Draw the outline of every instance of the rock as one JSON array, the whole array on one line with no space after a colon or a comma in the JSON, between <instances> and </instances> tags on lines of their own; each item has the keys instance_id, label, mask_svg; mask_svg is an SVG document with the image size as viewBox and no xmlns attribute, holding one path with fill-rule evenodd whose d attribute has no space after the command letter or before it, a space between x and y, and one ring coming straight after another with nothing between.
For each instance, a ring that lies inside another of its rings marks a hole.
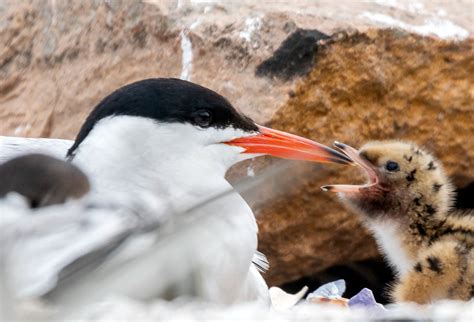
<instances>
[{"instance_id":1,"label":"rock","mask_svg":"<svg viewBox=\"0 0 474 322\"><path fill-rule=\"evenodd\" d=\"M290 309L296 305L304 296L308 290L308 286L304 286L298 293L294 294L290 294L277 287L270 287L269 292L273 309L277 311L285 311Z\"/></svg>"},{"instance_id":2,"label":"rock","mask_svg":"<svg viewBox=\"0 0 474 322\"><path fill-rule=\"evenodd\" d=\"M364 288L359 293L354 296L349 300L348 304L350 308L361 309L365 309L377 312L382 313L386 312L386 309L381 304L377 303L374 297L373 293L370 289Z\"/></svg>"},{"instance_id":3,"label":"rock","mask_svg":"<svg viewBox=\"0 0 474 322\"><path fill-rule=\"evenodd\" d=\"M4 45L0 52L0 134L36 137L74 138L86 115L103 97L118 87L136 80L151 77L181 77L211 88L225 96L237 107L260 123L310 137L329 145L335 139L358 145L369 139L401 137L415 140L436 152L460 186L473 182L472 163L474 150L470 138L472 131L472 39L462 40L473 31L469 5L461 2L443 8L443 12L428 0L420 1L421 6L412 7L409 1L360 3L302 1L278 4L262 1L171 1L118 1L62 2L25 1L0 4L0 41ZM333 197L320 191L319 186L326 183L344 182L356 173L339 166L326 166L263 159L245 163L232 170L228 175L259 215L261 248L270 259L271 269L265 276L271 286L317 273L330 266L378 256L374 243L353 215L342 209ZM419 37L399 30L369 31L367 27L392 25L441 37L455 37L458 41ZM325 34L330 35L340 28L356 28L359 33L337 33L329 39L314 43ZM297 52L286 46L295 42L300 46ZM451 27L440 30L432 21ZM300 65L300 53L309 58ZM253 181L240 183L243 177Z\"/></svg>"},{"instance_id":4,"label":"rock","mask_svg":"<svg viewBox=\"0 0 474 322\"><path fill-rule=\"evenodd\" d=\"M70 3L53 1L48 3L24 2L8 7L4 15L6 23L1 24L0 39L2 43L7 44L6 51L0 53L0 100L2 104L0 130L1 134L73 138L83 119L99 100L114 89L130 81L157 75L168 75L179 74L181 58L174 54L179 48L176 38L180 33L167 27L168 20L159 11L156 7L137 2L124 2L117 8L111 7L105 2L92 2ZM148 48L160 48L158 53Z\"/></svg>"},{"instance_id":5,"label":"rock","mask_svg":"<svg viewBox=\"0 0 474 322\"><path fill-rule=\"evenodd\" d=\"M323 285L319 287L319 288L307 295L306 300L310 300L315 297L332 298L341 298L343 295L346 289L346 285L345 280L341 279L340 280L334 281Z\"/></svg>"},{"instance_id":6,"label":"rock","mask_svg":"<svg viewBox=\"0 0 474 322\"><path fill-rule=\"evenodd\" d=\"M298 29L287 37L281 45L270 58L266 60L257 66L256 73L257 76L266 76L279 78L283 80L289 80L297 76L303 76L310 72L313 66L318 47L318 42L322 40L329 39L330 37L316 30L312 30Z\"/></svg>"}]
</instances>

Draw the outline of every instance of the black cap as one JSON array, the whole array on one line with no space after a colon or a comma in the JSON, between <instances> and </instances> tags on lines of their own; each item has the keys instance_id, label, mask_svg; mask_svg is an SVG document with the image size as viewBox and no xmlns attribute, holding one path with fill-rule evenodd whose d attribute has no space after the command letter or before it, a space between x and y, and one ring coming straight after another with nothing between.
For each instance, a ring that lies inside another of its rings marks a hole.
<instances>
[{"instance_id":1,"label":"black cap","mask_svg":"<svg viewBox=\"0 0 474 322\"><path fill-rule=\"evenodd\" d=\"M68 156L73 156L74 152L95 126L101 119L112 116L133 116L153 119L159 122L173 123L171 122L188 123L205 128L209 127L220 128L232 127L246 131L258 131L257 127L252 120L238 112L224 97L209 89L187 81L171 78L156 78L142 80L120 88L102 100L90 114L80 130L73 145L68 152Z\"/></svg>"}]
</instances>

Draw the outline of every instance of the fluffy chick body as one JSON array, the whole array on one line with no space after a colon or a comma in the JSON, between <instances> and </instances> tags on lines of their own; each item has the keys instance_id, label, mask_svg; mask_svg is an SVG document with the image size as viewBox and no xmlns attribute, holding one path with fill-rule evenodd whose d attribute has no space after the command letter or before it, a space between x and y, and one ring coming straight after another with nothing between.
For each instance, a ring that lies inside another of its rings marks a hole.
<instances>
[{"instance_id":1,"label":"fluffy chick body","mask_svg":"<svg viewBox=\"0 0 474 322\"><path fill-rule=\"evenodd\" d=\"M343 202L362 216L363 220L373 233L382 251L398 275L398 281L392 286L391 294L394 302L404 302L409 301L424 304L440 299L470 300L474 295L474 212L453 210L453 188L443 170L441 163L430 154L411 143L393 141L369 142L361 148L359 154L373 165L379 180L378 184L355 193L339 193ZM398 163L398 171L387 171L388 162Z\"/></svg>"}]
</instances>

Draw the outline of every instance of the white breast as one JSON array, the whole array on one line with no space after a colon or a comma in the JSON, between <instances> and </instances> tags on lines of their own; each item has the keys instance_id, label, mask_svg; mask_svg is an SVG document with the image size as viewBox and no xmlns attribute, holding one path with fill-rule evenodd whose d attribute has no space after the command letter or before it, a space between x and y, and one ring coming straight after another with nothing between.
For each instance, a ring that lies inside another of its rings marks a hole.
<instances>
[{"instance_id":1,"label":"white breast","mask_svg":"<svg viewBox=\"0 0 474 322\"><path fill-rule=\"evenodd\" d=\"M222 130L202 131L188 124L163 124L143 118L126 116L101 120L81 144L72 162L78 166L89 176L93 188L90 194L100 200L109 197L149 201L144 204L156 205L152 201L157 198L156 208L166 209L167 226L157 233L157 244L149 247L133 247L131 254L129 247L120 248L128 259L133 257L133 261L123 262L118 250L107 257L107 261L78 279L76 283L58 287L52 297L63 303L77 303L77 299L90 299L91 293L97 295L113 292L142 299L146 299L169 294L178 296L189 295L214 302L229 304L249 299L242 292L249 290L249 296L255 298L259 293L253 289L266 289L260 274L253 272L252 259L257 247L257 225L252 211L242 198L224 178L225 170L231 165L244 158L239 148L216 143L216 136L220 138L217 142L225 141L243 134L232 129ZM71 143L62 142L62 147L54 149L64 156ZM21 150L31 152L33 141L23 141L28 148ZM136 240L135 235L128 236L127 242ZM74 236L68 240L79 242L81 238ZM16 151L15 144L6 143ZM181 213L191 207L192 212Z\"/></svg>"},{"instance_id":2,"label":"white breast","mask_svg":"<svg viewBox=\"0 0 474 322\"><path fill-rule=\"evenodd\" d=\"M388 259L389 263L395 270L398 275L402 276L413 267L414 261L409 258L407 253L404 248L401 238L402 234L397 230L399 229L396 224L386 219L382 221L374 221L369 223L369 229L373 232L377 242L386 258Z\"/></svg>"}]
</instances>

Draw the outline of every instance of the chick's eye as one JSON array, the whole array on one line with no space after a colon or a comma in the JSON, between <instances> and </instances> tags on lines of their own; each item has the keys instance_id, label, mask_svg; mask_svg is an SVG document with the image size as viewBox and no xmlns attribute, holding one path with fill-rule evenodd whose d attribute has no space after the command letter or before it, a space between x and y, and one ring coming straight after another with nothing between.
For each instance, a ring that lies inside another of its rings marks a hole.
<instances>
[{"instance_id":1,"label":"chick's eye","mask_svg":"<svg viewBox=\"0 0 474 322\"><path fill-rule=\"evenodd\" d=\"M212 121L212 113L207 110L200 110L195 113L194 114L193 118L194 124L199 126L205 128L210 126Z\"/></svg>"},{"instance_id":2,"label":"chick's eye","mask_svg":"<svg viewBox=\"0 0 474 322\"><path fill-rule=\"evenodd\" d=\"M385 166L386 171L395 172L400 170L399 164L396 162L392 161L388 161Z\"/></svg>"}]
</instances>

